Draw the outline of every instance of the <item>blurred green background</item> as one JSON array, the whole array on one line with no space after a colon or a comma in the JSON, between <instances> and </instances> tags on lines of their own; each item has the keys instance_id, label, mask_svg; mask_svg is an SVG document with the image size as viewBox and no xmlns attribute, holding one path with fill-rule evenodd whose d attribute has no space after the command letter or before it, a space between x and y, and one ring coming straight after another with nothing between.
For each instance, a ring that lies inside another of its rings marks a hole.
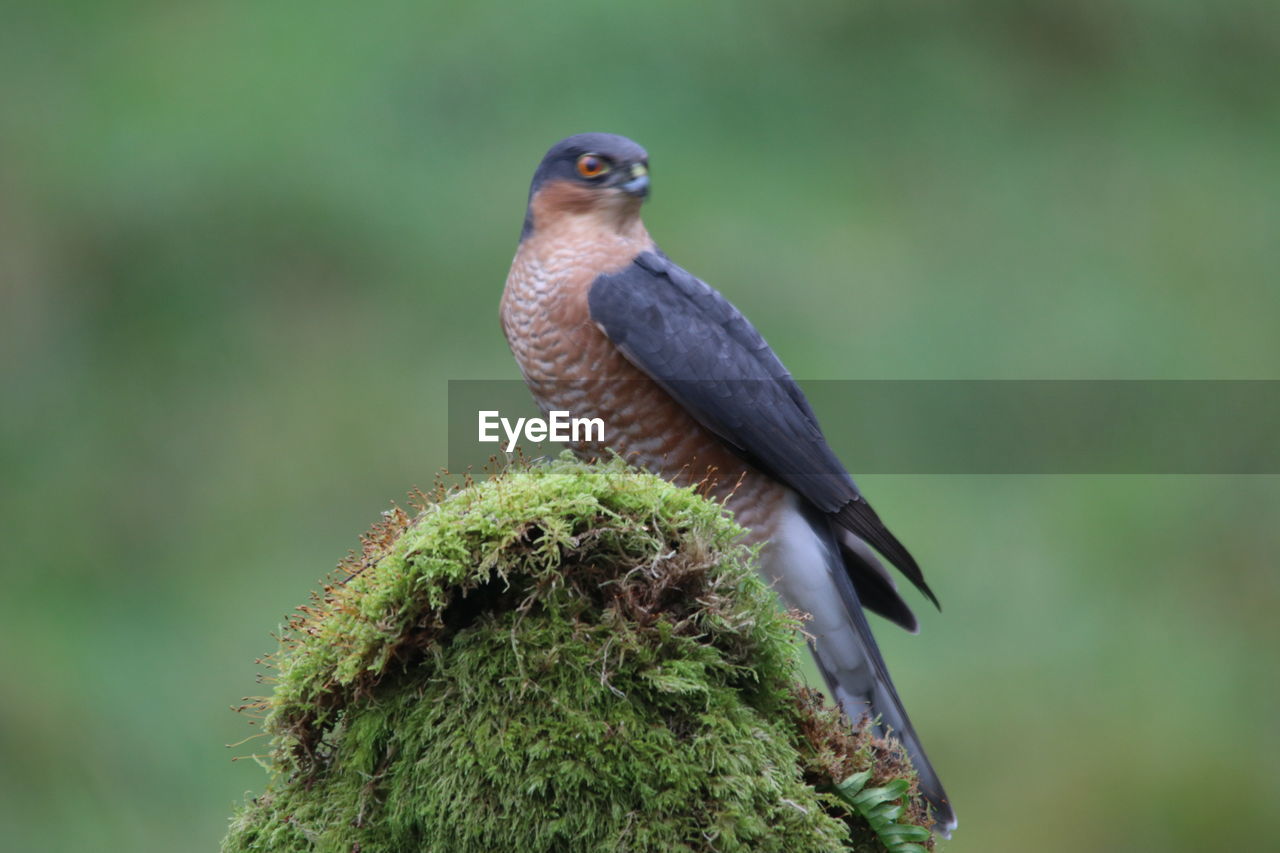
<instances>
[{"instance_id":1,"label":"blurred green background","mask_svg":"<svg viewBox=\"0 0 1280 853\"><path fill-rule=\"evenodd\" d=\"M181 851L214 848L235 803L266 780L251 760L246 721L227 707L256 692L254 657L274 646L270 634L381 510L445 465L446 380L518 376L497 324L497 302L520 225L529 175L549 143L584 129L626 133L649 147L656 186L646 222L669 254L733 298L801 378L1280 378L1280 13L1271 2L927 2L552 4L5 3L0 39L0 515L4 557L0 618L0 822L7 850ZM899 686L961 816L950 851L1207 850L1269 846L1280 787L1277 477L874 477L860 479L883 516L917 555L945 606L916 638L875 623ZM857 473L857 438L828 423L833 440Z\"/></svg>"}]
</instances>

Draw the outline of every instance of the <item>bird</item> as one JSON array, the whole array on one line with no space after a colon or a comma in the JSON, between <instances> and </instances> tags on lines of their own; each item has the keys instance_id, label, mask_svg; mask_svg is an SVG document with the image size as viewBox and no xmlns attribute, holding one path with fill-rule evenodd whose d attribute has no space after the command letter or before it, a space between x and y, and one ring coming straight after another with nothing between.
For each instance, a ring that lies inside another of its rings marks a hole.
<instances>
[{"instance_id":1,"label":"bird","mask_svg":"<svg viewBox=\"0 0 1280 853\"><path fill-rule=\"evenodd\" d=\"M802 390L756 328L720 293L672 261L652 240L639 214L651 188L647 150L625 136L585 132L554 143L534 171L518 246L499 305L502 328L523 377L540 409L602 419L608 450L669 480L700 483L732 512L748 544L760 544L759 570L788 607L805 613L809 648L831 693L851 722L868 718L907 750L932 813L935 831L947 837L957 823L952 805L907 715L870 628L864 608L914 633L919 624L881 558L894 566L936 606L938 602L915 559L882 522L829 445ZM599 447L570 445L581 456L599 455Z\"/></svg>"}]
</instances>

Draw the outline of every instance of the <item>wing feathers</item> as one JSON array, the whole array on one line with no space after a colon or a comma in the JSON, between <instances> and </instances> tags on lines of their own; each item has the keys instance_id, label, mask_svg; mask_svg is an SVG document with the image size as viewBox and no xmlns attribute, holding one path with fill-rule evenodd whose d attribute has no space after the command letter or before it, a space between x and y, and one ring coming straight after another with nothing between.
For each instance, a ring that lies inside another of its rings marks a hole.
<instances>
[{"instance_id":1,"label":"wing feathers","mask_svg":"<svg viewBox=\"0 0 1280 853\"><path fill-rule=\"evenodd\" d=\"M840 555L844 568L852 581L861 605L912 633L918 633L919 626L915 616L898 591L895 583L870 546L848 531L841 530L838 535Z\"/></svg>"},{"instance_id":2,"label":"wing feathers","mask_svg":"<svg viewBox=\"0 0 1280 853\"><path fill-rule=\"evenodd\" d=\"M940 610L940 603L924 579L922 571L912 556L893 534L886 528L868 502L860 497L844 506L835 516L835 521L867 542L878 551L896 567Z\"/></svg>"},{"instance_id":3,"label":"wing feathers","mask_svg":"<svg viewBox=\"0 0 1280 853\"><path fill-rule=\"evenodd\" d=\"M590 316L623 355L672 395L697 421L733 447L744 460L788 485L844 528L866 540L937 605L917 564L903 545L882 524L828 444L802 391L759 333L734 306L712 288L657 252L644 252L622 271L598 277L587 294Z\"/></svg>"}]
</instances>

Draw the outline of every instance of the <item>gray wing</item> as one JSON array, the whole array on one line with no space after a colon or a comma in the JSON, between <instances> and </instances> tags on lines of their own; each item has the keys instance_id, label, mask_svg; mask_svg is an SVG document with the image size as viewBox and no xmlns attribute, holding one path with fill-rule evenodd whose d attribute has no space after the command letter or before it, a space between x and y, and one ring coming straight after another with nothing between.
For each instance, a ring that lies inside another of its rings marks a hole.
<instances>
[{"instance_id":1,"label":"gray wing","mask_svg":"<svg viewBox=\"0 0 1280 853\"><path fill-rule=\"evenodd\" d=\"M828 444L802 391L757 330L718 292L658 252L644 252L622 271L598 277L587 294L590 316L625 357L652 378L702 425L717 435L749 463L786 484L844 528L862 538L883 555L937 606L937 599L927 585L915 560L878 518Z\"/></svg>"}]
</instances>

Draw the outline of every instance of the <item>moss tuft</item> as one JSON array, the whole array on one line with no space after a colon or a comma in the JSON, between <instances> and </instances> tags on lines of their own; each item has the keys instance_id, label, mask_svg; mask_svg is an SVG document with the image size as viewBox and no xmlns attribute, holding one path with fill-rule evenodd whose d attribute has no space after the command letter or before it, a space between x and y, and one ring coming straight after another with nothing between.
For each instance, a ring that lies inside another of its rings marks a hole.
<instances>
[{"instance_id":1,"label":"moss tuft","mask_svg":"<svg viewBox=\"0 0 1280 853\"><path fill-rule=\"evenodd\" d=\"M267 792L242 806L223 845L224 851L383 851L884 850L869 826L836 783L865 770L875 784L900 779L915 785L901 751L844 722L813 693L796 686L797 627L755 575L737 528L715 503L617 461L592 465L566 460L520 467L457 491L441 490L413 519L397 508L363 538L364 550L339 566L340 575L292 620L270 662L277 671L274 694L249 706L265 712L273 777ZM906 819L924 821L920 800L911 786L901 796Z\"/></svg>"}]
</instances>

